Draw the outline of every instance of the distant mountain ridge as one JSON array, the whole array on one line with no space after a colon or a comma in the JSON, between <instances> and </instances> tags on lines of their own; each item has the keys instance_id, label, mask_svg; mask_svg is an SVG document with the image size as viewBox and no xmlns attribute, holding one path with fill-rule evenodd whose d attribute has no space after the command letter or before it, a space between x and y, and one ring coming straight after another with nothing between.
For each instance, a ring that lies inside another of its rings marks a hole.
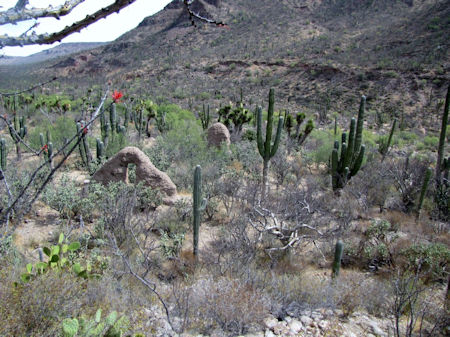
<instances>
[{"instance_id":1,"label":"distant mountain ridge","mask_svg":"<svg viewBox=\"0 0 450 337\"><path fill-rule=\"evenodd\" d=\"M80 42L78 43L63 43L57 46L34 54L24 57L14 57L8 56L0 57L0 65L18 65L38 63L51 60L57 58L66 56L102 46L106 44L105 42Z\"/></svg>"}]
</instances>

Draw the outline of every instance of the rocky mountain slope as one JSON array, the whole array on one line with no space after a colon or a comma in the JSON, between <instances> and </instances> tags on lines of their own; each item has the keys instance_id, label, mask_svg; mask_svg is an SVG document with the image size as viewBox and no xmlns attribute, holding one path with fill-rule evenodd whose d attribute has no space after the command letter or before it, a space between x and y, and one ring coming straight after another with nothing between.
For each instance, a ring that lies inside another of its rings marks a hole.
<instances>
[{"instance_id":1,"label":"rocky mountain slope","mask_svg":"<svg viewBox=\"0 0 450 337\"><path fill-rule=\"evenodd\" d=\"M396 115L404 113L414 116L425 109L434 112L434 101L443 96L445 84L449 79L450 60L448 51L450 27L450 5L445 0L399 1L290 0L276 1L267 0L255 1L196 0L193 5L194 12L228 23L224 28L199 23L197 28L192 26L181 1L174 1L157 14L142 21L140 25L111 44L48 64L40 75L47 77L56 74L63 79L69 74L68 83L76 77L77 83L93 84L113 80L116 86L128 92L146 92L152 97L165 97L185 106L197 105L204 102L214 106L237 98L242 87L247 103L260 103L267 94L269 86L277 88L277 101L283 107L295 110L300 109L323 115L333 111L341 112L354 106L361 94L367 95L370 109Z\"/></svg>"}]
</instances>

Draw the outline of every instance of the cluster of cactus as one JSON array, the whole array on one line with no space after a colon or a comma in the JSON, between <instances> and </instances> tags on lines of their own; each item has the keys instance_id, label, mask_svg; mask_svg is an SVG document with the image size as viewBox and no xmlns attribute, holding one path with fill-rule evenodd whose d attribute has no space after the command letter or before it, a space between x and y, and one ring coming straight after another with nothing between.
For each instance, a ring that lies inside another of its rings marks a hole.
<instances>
[{"instance_id":1,"label":"cluster of cactus","mask_svg":"<svg viewBox=\"0 0 450 337\"><path fill-rule=\"evenodd\" d=\"M252 119L252 113L248 109L244 108L243 102L241 100L235 108L231 103L225 106L220 108L218 112L219 116L219 122L221 122L229 128L231 127L231 124L233 124L233 130L235 134L240 134L242 130L244 124L249 123Z\"/></svg>"},{"instance_id":2,"label":"cluster of cactus","mask_svg":"<svg viewBox=\"0 0 450 337\"><path fill-rule=\"evenodd\" d=\"M77 133L80 141L79 142L79 150L83 165L89 168L90 163L92 159L91 154L89 148L87 137L87 130L84 125L84 121L76 123Z\"/></svg>"},{"instance_id":3,"label":"cluster of cactus","mask_svg":"<svg viewBox=\"0 0 450 337\"><path fill-rule=\"evenodd\" d=\"M6 170L7 162L7 155L6 142L4 138L1 138L0 141L0 167L2 171L4 171Z\"/></svg>"},{"instance_id":4,"label":"cluster of cactus","mask_svg":"<svg viewBox=\"0 0 450 337\"><path fill-rule=\"evenodd\" d=\"M107 147L108 143L109 135L111 127L109 122L106 117L106 115L104 111L103 110L100 116L100 128L102 141Z\"/></svg>"},{"instance_id":5,"label":"cluster of cactus","mask_svg":"<svg viewBox=\"0 0 450 337\"><path fill-rule=\"evenodd\" d=\"M267 122L266 129L266 137L265 142L263 142L262 121L262 108L258 106L257 115L257 140L258 150L260 154L263 159L263 174L261 199L264 200L268 187L267 183L268 179L268 172L270 159L276 154L280 141L281 137L281 133L283 126L284 122L284 118L280 115L276 134L274 141L272 145L272 136L274 108L274 90L275 89L271 88L269 94L269 101Z\"/></svg>"},{"instance_id":6,"label":"cluster of cactus","mask_svg":"<svg viewBox=\"0 0 450 337\"><path fill-rule=\"evenodd\" d=\"M134 120L134 124L140 138L145 130L147 137L150 137L150 123L151 119L157 117L157 105L150 100L141 100L135 107ZM144 113L148 114L146 117ZM164 120L165 123L165 117Z\"/></svg>"},{"instance_id":7,"label":"cluster of cactus","mask_svg":"<svg viewBox=\"0 0 450 337\"><path fill-rule=\"evenodd\" d=\"M194 257L198 255L199 230L200 224L201 212L205 210L207 204L207 200L205 198L201 199L201 166L197 165L194 171L194 176L193 199L193 251Z\"/></svg>"},{"instance_id":8,"label":"cluster of cactus","mask_svg":"<svg viewBox=\"0 0 450 337\"><path fill-rule=\"evenodd\" d=\"M385 161L384 160L386 156L389 151L390 146L392 142L393 135L396 127L397 121L397 119L394 119L388 138L385 138L381 139L378 150L382 157L381 161Z\"/></svg>"},{"instance_id":9,"label":"cluster of cactus","mask_svg":"<svg viewBox=\"0 0 450 337\"><path fill-rule=\"evenodd\" d=\"M74 252L80 248L80 242L64 243L64 235L61 233L58 240L58 244L50 247L43 247L42 251L48 258L47 262L43 261L42 253L40 253L40 261L34 265L30 263L26 265L26 272L21 275L21 280L25 283L30 281L35 276L43 274L49 270L54 269L62 270L70 264L66 254L70 252ZM79 263L72 264L72 271L78 276L84 278L88 277L87 270L82 268Z\"/></svg>"},{"instance_id":10,"label":"cluster of cactus","mask_svg":"<svg viewBox=\"0 0 450 337\"><path fill-rule=\"evenodd\" d=\"M203 130L204 130L208 129L210 122L210 107L208 104L207 109L204 103L203 105L203 108L201 112L199 112L199 116Z\"/></svg>"},{"instance_id":11,"label":"cluster of cactus","mask_svg":"<svg viewBox=\"0 0 450 337\"><path fill-rule=\"evenodd\" d=\"M21 159L20 142L23 138L27 135L28 131L26 124L26 120L24 116L20 117L17 116L17 114L14 114L13 121L13 123L9 123L8 127L11 137L15 143L16 145L17 158L20 160Z\"/></svg>"},{"instance_id":12,"label":"cluster of cactus","mask_svg":"<svg viewBox=\"0 0 450 337\"><path fill-rule=\"evenodd\" d=\"M168 125L166 121L166 113L165 111L161 113L157 113L156 118L156 124L157 128L160 133L163 133L168 130Z\"/></svg>"},{"instance_id":13,"label":"cluster of cactus","mask_svg":"<svg viewBox=\"0 0 450 337\"><path fill-rule=\"evenodd\" d=\"M292 134L292 130L294 126L294 117L290 114L286 112L285 115L285 127L288 134L289 138L294 138L297 142L298 146L302 145L311 132L313 131L314 127L314 123L312 119L308 120L303 131L300 130L303 123L306 118L305 114L300 112L296 114L295 120L296 122L296 130L295 135Z\"/></svg>"},{"instance_id":14,"label":"cluster of cactus","mask_svg":"<svg viewBox=\"0 0 450 337\"><path fill-rule=\"evenodd\" d=\"M41 147L45 157L46 161L49 163L50 167L53 167L52 163L53 149L53 145L51 141L51 136L49 131L47 129L46 135L46 139L44 139L44 135L41 133L39 134Z\"/></svg>"},{"instance_id":15,"label":"cluster of cactus","mask_svg":"<svg viewBox=\"0 0 450 337\"><path fill-rule=\"evenodd\" d=\"M130 324L128 317L124 315L120 317L116 311L111 312L106 318L102 320L102 310L98 308L94 319L88 319L85 317L81 317L80 319L74 318L73 319L69 318L64 319L62 323L62 333L63 337L122 337L128 332ZM134 335L137 337L141 335Z\"/></svg>"},{"instance_id":16,"label":"cluster of cactus","mask_svg":"<svg viewBox=\"0 0 450 337\"><path fill-rule=\"evenodd\" d=\"M340 272L341 263L343 252L344 243L340 240L338 240L335 246L335 251L334 260L332 266L332 278L335 278L339 276Z\"/></svg>"},{"instance_id":17,"label":"cluster of cactus","mask_svg":"<svg viewBox=\"0 0 450 337\"><path fill-rule=\"evenodd\" d=\"M110 127L111 135L113 138L115 134L124 133L126 129L126 125L120 125L120 119L117 115L116 103L113 102L111 105L110 116Z\"/></svg>"},{"instance_id":18,"label":"cluster of cactus","mask_svg":"<svg viewBox=\"0 0 450 337\"><path fill-rule=\"evenodd\" d=\"M331 164L332 185L334 191L335 190L343 188L349 179L357 173L361 167L364 157L365 151L365 147L362 143L362 138L365 102L366 98L362 95L357 121L353 117L350 124L350 132L348 138L346 133L342 134L341 146L339 146L339 141L335 141L333 151L332 149ZM341 147L340 156L339 155L339 147Z\"/></svg>"}]
</instances>

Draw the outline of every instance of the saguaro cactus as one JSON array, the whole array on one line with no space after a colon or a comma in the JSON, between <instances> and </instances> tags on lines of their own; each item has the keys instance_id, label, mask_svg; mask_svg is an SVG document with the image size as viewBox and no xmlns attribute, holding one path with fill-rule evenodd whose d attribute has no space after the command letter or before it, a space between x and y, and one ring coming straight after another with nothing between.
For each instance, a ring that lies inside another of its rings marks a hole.
<instances>
[{"instance_id":1,"label":"saguaro cactus","mask_svg":"<svg viewBox=\"0 0 450 337\"><path fill-rule=\"evenodd\" d=\"M331 167L332 183L333 191L344 187L348 180L358 172L363 162L365 151L365 147L362 143L362 137L365 102L366 98L362 95L357 121L353 117L350 124L350 132L348 138L346 133L342 133L340 159L339 156L339 142L335 141L331 159Z\"/></svg>"},{"instance_id":2,"label":"saguaro cactus","mask_svg":"<svg viewBox=\"0 0 450 337\"><path fill-rule=\"evenodd\" d=\"M51 140L51 135L49 131L47 129L46 136L46 141L42 133L39 134L40 138L41 147L42 147L46 161L48 161L50 167L53 168L52 155L53 157L53 146Z\"/></svg>"},{"instance_id":3,"label":"saguaro cactus","mask_svg":"<svg viewBox=\"0 0 450 337\"><path fill-rule=\"evenodd\" d=\"M265 142L263 142L262 127L262 108L258 106L257 119L257 140L258 150L260 154L263 159L263 175L261 199L264 200L267 192L268 186L268 172L270 159L275 155L279 145L281 136L281 132L283 127L284 121L283 117L281 115L279 118L276 135L274 142L272 143L273 116L274 110L274 90L275 89L271 88L269 94L269 102L267 122L266 131L266 137Z\"/></svg>"},{"instance_id":4,"label":"saguaro cactus","mask_svg":"<svg viewBox=\"0 0 450 337\"><path fill-rule=\"evenodd\" d=\"M208 104L207 109L204 103L202 112L199 112L199 116L202 126L203 130L204 130L208 129L210 122L210 107Z\"/></svg>"},{"instance_id":5,"label":"saguaro cactus","mask_svg":"<svg viewBox=\"0 0 450 337\"><path fill-rule=\"evenodd\" d=\"M104 147L104 143L98 138L96 140L96 155L98 163L101 163L105 155Z\"/></svg>"},{"instance_id":6,"label":"saguaro cactus","mask_svg":"<svg viewBox=\"0 0 450 337\"><path fill-rule=\"evenodd\" d=\"M201 212L206 208L207 202L205 198L201 199L201 166L197 165L194 172L194 177L193 200L193 252L194 256L198 255L199 232Z\"/></svg>"},{"instance_id":7,"label":"saguaro cactus","mask_svg":"<svg viewBox=\"0 0 450 337\"><path fill-rule=\"evenodd\" d=\"M332 267L332 277L335 278L339 276L343 251L344 244L343 243L341 240L338 240L335 247L335 252L334 259Z\"/></svg>"},{"instance_id":8,"label":"saguaro cactus","mask_svg":"<svg viewBox=\"0 0 450 337\"><path fill-rule=\"evenodd\" d=\"M77 130L77 134L78 134L81 140L79 144L79 149L80 155L84 165L89 169L89 165L91 161L91 156L88 144L87 138L85 132L88 130L84 127L84 123L76 123Z\"/></svg>"}]
</instances>

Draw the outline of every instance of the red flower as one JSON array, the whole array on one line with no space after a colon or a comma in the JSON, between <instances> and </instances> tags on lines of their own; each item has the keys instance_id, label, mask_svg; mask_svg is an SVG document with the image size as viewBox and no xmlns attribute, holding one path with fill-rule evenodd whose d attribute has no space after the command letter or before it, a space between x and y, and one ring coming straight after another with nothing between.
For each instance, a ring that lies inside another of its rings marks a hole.
<instances>
[{"instance_id":1,"label":"red flower","mask_svg":"<svg viewBox=\"0 0 450 337\"><path fill-rule=\"evenodd\" d=\"M123 94L119 91L117 91L115 90L112 95L112 96L114 103L118 103L120 98L124 97L123 96Z\"/></svg>"},{"instance_id":2,"label":"red flower","mask_svg":"<svg viewBox=\"0 0 450 337\"><path fill-rule=\"evenodd\" d=\"M82 132L85 136L88 132L88 128L86 127L84 127Z\"/></svg>"},{"instance_id":3,"label":"red flower","mask_svg":"<svg viewBox=\"0 0 450 337\"><path fill-rule=\"evenodd\" d=\"M46 144L41 148L41 152L42 151L47 153L48 151L48 145Z\"/></svg>"}]
</instances>

